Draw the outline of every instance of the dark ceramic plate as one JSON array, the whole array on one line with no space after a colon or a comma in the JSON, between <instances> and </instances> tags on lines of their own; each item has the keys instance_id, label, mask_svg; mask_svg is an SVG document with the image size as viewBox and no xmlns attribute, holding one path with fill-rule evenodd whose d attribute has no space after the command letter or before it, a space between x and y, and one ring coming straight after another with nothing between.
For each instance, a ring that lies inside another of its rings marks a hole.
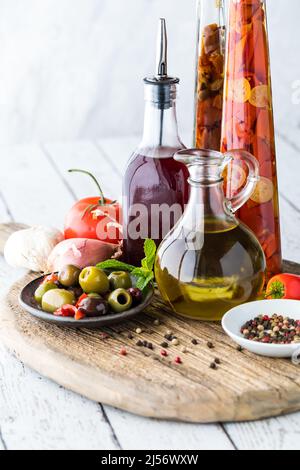
<instances>
[{"instance_id":1,"label":"dark ceramic plate","mask_svg":"<svg viewBox=\"0 0 300 470\"><path fill-rule=\"evenodd\" d=\"M70 327L81 328L92 328L94 329L112 325L132 318L144 310L151 302L154 295L154 291L152 287L145 289L142 303L135 307L123 313L114 313L99 317L87 318L76 320L74 318L66 317L58 317L44 311L41 308L34 299L34 293L41 282L44 276L42 276L32 281L24 287L20 294L19 301L22 308L32 315L42 320L56 324Z\"/></svg>"}]
</instances>

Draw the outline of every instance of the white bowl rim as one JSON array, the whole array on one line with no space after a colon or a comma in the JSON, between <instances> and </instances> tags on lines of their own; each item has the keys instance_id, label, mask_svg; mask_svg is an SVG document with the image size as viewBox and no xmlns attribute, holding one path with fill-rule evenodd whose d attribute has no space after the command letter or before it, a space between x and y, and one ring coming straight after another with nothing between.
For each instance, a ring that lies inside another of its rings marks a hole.
<instances>
[{"instance_id":1,"label":"white bowl rim","mask_svg":"<svg viewBox=\"0 0 300 470\"><path fill-rule=\"evenodd\" d=\"M275 303L280 303L285 304L289 303L293 305L297 304L299 309L300 307L300 300L284 299L272 299L268 300L259 300L246 303L242 304L231 309L223 316L222 321L222 327L226 334L233 338L237 338L241 340L247 344L254 346L254 345L258 348L262 347L265 348L283 350L283 348L295 349L300 349L300 343L292 344L294 343L284 344L273 344L257 342L248 339L244 337L241 333L237 334L229 328L226 325L227 320L238 310L247 306L256 305L260 304L271 305ZM279 314L288 316L290 315L284 314L279 312ZM251 319L251 316L248 321L254 318L253 315ZM299 321L300 319L300 310L299 311Z\"/></svg>"}]
</instances>

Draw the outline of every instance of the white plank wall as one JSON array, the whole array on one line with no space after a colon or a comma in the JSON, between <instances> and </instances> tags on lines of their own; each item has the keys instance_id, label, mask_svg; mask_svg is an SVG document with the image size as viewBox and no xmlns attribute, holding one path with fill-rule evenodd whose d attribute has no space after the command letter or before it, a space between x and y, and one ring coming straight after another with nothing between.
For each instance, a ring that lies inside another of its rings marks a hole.
<instances>
[{"instance_id":1,"label":"white plank wall","mask_svg":"<svg viewBox=\"0 0 300 470\"><path fill-rule=\"evenodd\" d=\"M300 448L300 413L253 423L198 425L144 419L88 400L62 388L27 368L0 346L0 449L214 449L281 449ZM83 175L67 174L68 168L80 168L92 170L99 179L107 196L118 198L121 193L121 175L126 162L137 143L137 138L105 139L98 142L55 143L38 146L26 146L2 149L5 165L0 174L0 221L14 220L30 224L38 223L62 227L64 214L77 198L96 194L93 182ZM297 170L298 149L282 138L278 138L280 180L282 225L284 257L300 262L300 241L296 235L300 220L300 194ZM0 295L23 273L9 269L0 257Z\"/></svg>"}]
</instances>

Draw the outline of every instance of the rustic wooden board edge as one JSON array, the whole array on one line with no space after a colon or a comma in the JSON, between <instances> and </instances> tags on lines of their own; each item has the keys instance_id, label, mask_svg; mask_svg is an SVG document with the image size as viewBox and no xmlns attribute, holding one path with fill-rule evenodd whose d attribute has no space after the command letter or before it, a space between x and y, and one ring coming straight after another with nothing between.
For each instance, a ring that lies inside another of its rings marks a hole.
<instances>
[{"instance_id":1,"label":"rustic wooden board edge","mask_svg":"<svg viewBox=\"0 0 300 470\"><path fill-rule=\"evenodd\" d=\"M27 365L42 375L65 387L94 401L99 402L146 417L198 423L228 422L251 421L290 413L300 410L300 388L296 383L282 394L279 389L270 400L270 392L257 391L234 398L230 395L223 395L222 403L219 403L217 408L207 403L199 397L196 401L188 403L181 396L184 390L174 390L166 397L162 397L158 390L149 386L147 395L145 389L128 380L108 376L100 370L75 362L68 356L47 347L40 338L35 338L34 342L27 336L20 333L15 327L16 315L12 308L11 294L14 289L14 285L5 297L0 300L0 338L3 343L13 354ZM18 286L25 281L19 280ZM260 407L256 406L259 401Z\"/></svg>"}]
</instances>

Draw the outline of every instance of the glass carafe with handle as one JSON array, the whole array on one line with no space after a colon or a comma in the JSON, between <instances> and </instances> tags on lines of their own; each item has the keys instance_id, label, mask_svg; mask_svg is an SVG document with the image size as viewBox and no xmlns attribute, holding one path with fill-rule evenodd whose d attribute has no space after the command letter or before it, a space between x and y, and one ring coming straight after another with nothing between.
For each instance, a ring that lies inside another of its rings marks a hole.
<instances>
[{"instance_id":1,"label":"glass carafe with handle","mask_svg":"<svg viewBox=\"0 0 300 470\"><path fill-rule=\"evenodd\" d=\"M200 320L217 321L231 308L239 304L256 299L261 295L264 283L265 257L262 249L253 232L236 218L235 212L242 207L251 196L258 180L258 165L256 159L246 151L234 151L224 154L215 151L191 149L178 152L175 156L176 161L184 163L189 169L190 198L182 217L159 246L155 267L156 278L161 295L178 315ZM248 178L242 190L230 199L225 198L223 187L223 175L225 168L238 156L248 168Z\"/></svg>"}]
</instances>

